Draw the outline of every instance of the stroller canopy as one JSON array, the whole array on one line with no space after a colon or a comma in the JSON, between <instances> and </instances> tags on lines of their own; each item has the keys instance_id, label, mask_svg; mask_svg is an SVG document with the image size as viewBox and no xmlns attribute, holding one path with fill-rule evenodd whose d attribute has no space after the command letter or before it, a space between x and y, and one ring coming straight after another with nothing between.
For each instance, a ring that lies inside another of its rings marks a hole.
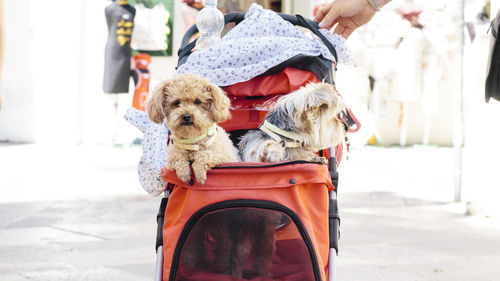
<instances>
[{"instance_id":1,"label":"stroller canopy","mask_svg":"<svg viewBox=\"0 0 500 281\"><path fill-rule=\"evenodd\" d=\"M330 61L335 62L334 56L320 39L314 36L306 34L290 23L282 19L279 15L272 11L265 9L254 3L245 15L245 19L226 34L219 44L210 48L196 51L190 54L186 62L178 68L177 74L188 73L197 74L209 79L219 86L226 86L249 80L264 73L268 70L292 58L300 55L314 57L320 56ZM339 62L344 63L350 61L350 55L344 44L344 38L323 29L319 31L333 44L338 56Z\"/></svg>"}]
</instances>

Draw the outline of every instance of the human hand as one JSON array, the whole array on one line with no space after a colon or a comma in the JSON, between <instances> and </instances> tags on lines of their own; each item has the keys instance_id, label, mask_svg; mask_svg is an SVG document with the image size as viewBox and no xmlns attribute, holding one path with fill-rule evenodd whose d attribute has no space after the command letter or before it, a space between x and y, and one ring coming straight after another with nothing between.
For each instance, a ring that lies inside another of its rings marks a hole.
<instances>
[{"instance_id":1,"label":"human hand","mask_svg":"<svg viewBox=\"0 0 500 281\"><path fill-rule=\"evenodd\" d=\"M324 28L331 29L335 24L339 24L335 28L334 32L342 36L347 39L356 28L365 24L373 17L376 12L375 8L371 6L367 0L334 0L333 2L329 3L324 7L320 9L314 20L319 23L320 28ZM384 5L391 0L379 0L381 1L376 1L377 5Z\"/></svg>"}]
</instances>

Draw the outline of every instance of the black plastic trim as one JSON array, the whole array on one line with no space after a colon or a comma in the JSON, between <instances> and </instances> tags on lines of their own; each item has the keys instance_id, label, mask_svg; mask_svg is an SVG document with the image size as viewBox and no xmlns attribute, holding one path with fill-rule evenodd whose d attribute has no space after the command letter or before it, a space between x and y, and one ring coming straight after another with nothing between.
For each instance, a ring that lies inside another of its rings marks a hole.
<instances>
[{"instance_id":1,"label":"black plastic trim","mask_svg":"<svg viewBox=\"0 0 500 281\"><path fill-rule=\"evenodd\" d=\"M157 230L156 243L155 250L159 250L158 249L159 246L163 246L163 231L164 219L166 207L168 203L168 197L163 197L165 198L162 198L158 213L157 214Z\"/></svg>"},{"instance_id":2,"label":"black plastic trim","mask_svg":"<svg viewBox=\"0 0 500 281\"><path fill-rule=\"evenodd\" d=\"M256 168L264 168L277 167L290 165L301 164L312 164L323 165L323 164L315 162L300 160L296 160L298 161L292 161L284 162L269 164L265 164L257 166L216 166L211 169L237 169Z\"/></svg>"},{"instance_id":3,"label":"black plastic trim","mask_svg":"<svg viewBox=\"0 0 500 281\"><path fill-rule=\"evenodd\" d=\"M173 255L169 278L170 281L174 281L176 277L178 265L182 248L187 237L197 221L204 215L210 212L225 209L240 207L250 207L280 211L288 215L295 223L309 251L311 260L313 264L313 272L315 281L321 281L321 277L318 260L314 250L314 247L304 225L296 213L292 210L280 204L271 201L243 199L234 200L226 201L209 205L199 210L191 216L185 225L180 235Z\"/></svg>"},{"instance_id":4,"label":"black plastic trim","mask_svg":"<svg viewBox=\"0 0 500 281\"><path fill-rule=\"evenodd\" d=\"M338 254L339 250L338 242L340 237L340 217L338 207L337 199L329 199L329 244L330 248L334 248L335 249L337 254Z\"/></svg>"},{"instance_id":5,"label":"black plastic trim","mask_svg":"<svg viewBox=\"0 0 500 281\"><path fill-rule=\"evenodd\" d=\"M333 156L328 159L328 164L331 181L332 183L335 187L335 192L339 191L338 190L339 178L339 174L336 168L337 166L337 164L336 157Z\"/></svg>"},{"instance_id":6,"label":"black plastic trim","mask_svg":"<svg viewBox=\"0 0 500 281\"><path fill-rule=\"evenodd\" d=\"M331 43L319 30L319 26L316 22L306 19L302 16L298 14L297 13L296 17L299 24L298 25L302 26L308 29L320 38L320 39L325 45L329 50L334 57L335 59L335 63L338 63L338 58L337 53L334 47Z\"/></svg>"},{"instance_id":7,"label":"black plastic trim","mask_svg":"<svg viewBox=\"0 0 500 281\"><path fill-rule=\"evenodd\" d=\"M325 58L322 55L318 56L309 56L300 54L290 58L283 62L269 69L265 72L255 77L260 77L272 75L277 74L281 72L287 67L292 67L300 70L309 71L315 74L315 75L320 81L324 81L331 84L335 85L334 80L332 74L332 61Z\"/></svg>"}]
</instances>

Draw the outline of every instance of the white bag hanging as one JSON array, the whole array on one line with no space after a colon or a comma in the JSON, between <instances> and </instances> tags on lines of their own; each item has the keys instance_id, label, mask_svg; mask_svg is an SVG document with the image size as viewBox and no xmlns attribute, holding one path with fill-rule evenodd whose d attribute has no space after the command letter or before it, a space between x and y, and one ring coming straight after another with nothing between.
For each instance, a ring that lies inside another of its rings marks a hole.
<instances>
[{"instance_id":1,"label":"white bag hanging","mask_svg":"<svg viewBox=\"0 0 500 281\"><path fill-rule=\"evenodd\" d=\"M162 3L155 5L152 9L147 8L142 4L135 5L136 12L135 19L135 24L132 36L132 40L131 47L136 50L153 51L158 51L165 50L167 47L166 36L171 32L167 25L170 15Z\"/></svg>"}]
</instances>

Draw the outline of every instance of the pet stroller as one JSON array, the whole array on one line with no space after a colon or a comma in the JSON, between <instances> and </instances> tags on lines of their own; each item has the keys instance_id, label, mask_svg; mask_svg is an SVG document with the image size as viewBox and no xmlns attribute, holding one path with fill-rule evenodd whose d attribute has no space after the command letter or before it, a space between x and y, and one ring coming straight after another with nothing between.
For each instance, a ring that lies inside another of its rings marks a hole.
<instances>
[{"instance_id":1,"label":"pet stroller","mask_svg":"<svg viewBox=\"0 0 500 281\"><path fill-rule=\"evenodd\" d=\"M318 153L328 159L328 165L302 161L294 161L275 163L226 163L208 171L206 183L202 186L192 181L188 184L179 180L174 171L162 170L162 178L169 184L157 216L158 225L156 246L157 260L155 280L224 280L285 280L296 281L315 280L335 280L335 260L338 250L339 225L340 221L337 206L338 174L336 170L344 148L340 145ZM281 18L290 23L307 29L320 38L335 58L335 62L322 56L298 55L245 82L229 85L224 87L231 101L231 119L220 125L229 132L234 142L248 130L258 129L269 109L280 96L293 91L311 82L324 81L333 84L337 58L337 51L318 29L318 24L299 16L280 14ZM185 33L179 53L179 67L192 55L195 42L188 42L198 31L194 25ZM359 124L349 109L339 116L344 121L346 132L359 129ZM225 23L241 23L245 18L245 13L231 13L225 15Z\"/></svg>"}]
</instances>

